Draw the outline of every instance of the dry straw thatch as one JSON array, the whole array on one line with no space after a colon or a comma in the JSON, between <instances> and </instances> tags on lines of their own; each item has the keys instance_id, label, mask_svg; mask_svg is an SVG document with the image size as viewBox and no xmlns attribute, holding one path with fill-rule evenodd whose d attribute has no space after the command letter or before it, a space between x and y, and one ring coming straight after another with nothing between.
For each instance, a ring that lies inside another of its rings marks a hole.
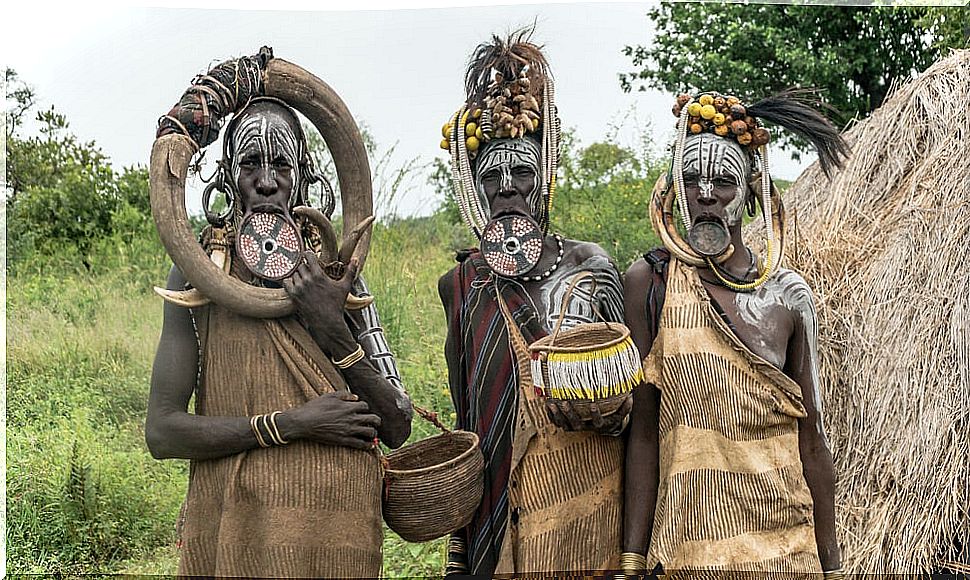
<instances>
[{"instance_id":1,"label":"dry straw thatch","mask_svg":"<svg viewBox=\"0 0 970 580\"><path fill-rule=\"evenodd\" d=\"M845 167L828 181L815 163L784 194L789 208L788 266L802 273L815 291L819 318L820 375L826 426L835 457L840 541L848 573L914 573L935 570L948 561L970 563L970 316L970 50L962 50L938 62L914 80L896 88L879 109L845 134L853 152Z\"/></svg>"}]
</instances>

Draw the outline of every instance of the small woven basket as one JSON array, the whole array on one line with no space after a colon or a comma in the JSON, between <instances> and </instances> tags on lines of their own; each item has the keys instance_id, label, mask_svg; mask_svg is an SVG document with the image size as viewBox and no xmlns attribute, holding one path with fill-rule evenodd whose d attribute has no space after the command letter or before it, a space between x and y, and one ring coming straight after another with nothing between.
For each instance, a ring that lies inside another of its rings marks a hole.
<instances>
[{"instance_id":1,"label":"small woven basket","mask_svg":"<svg viewBox=\"0 0 970 580\"><path fill-rule=\"evenodd\" d=\"M583 323L564 331L560 328L565 317L561 315L553 333L537 340L529 346L534 386L538 395L560 400L567 400L583 420L591 420L593 407L604 417L618 410L643 377L639 352L631 338L629 329L621 323L603 322ZM574 278L563 301L564 309L578 281L589 274L584 272Z\"/></svg>"},{"instance_id":2,"label":"small woven basket","mask_svg":"<svg viewBox=\"0 0 970 580\"><path fill-rule=\"evenodd\" d=\"M484 459L479 446L479 438L475 433L457 430L449 431L433 420L444 432L393 451L385 457L385 493L383 505L383 517L390 528L408 542L423 542L445 536L467 525L471 520L481 501L483 490Z\"/></svg>"}]
</instances>

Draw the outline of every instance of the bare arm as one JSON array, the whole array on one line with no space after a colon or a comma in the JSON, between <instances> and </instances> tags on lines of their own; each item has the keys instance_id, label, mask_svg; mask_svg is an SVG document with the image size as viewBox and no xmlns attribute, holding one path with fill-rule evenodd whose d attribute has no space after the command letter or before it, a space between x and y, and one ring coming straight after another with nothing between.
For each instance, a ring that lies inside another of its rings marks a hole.
<instances>
[{"instance_id":1,"label":"bare arm","mask_svg":"<svg viewBox=\"0 0 970 580\"><path fill-rule=\"evenodd\" d=\"M343 306L357 272L357 262L352 259L342 280L333 280L324 272L314 254L308 251L307 258L298 268L292 277L284 281L284 288L297 305L297 310L310 335L325 354L333 360L340 360L355 352L358 348L358 344L345 319ZM402 401L399 390L394 388L387 380L366 358L340 371L346 380L351 391L369 406L370 410L382 419L377 434L385 444L393 448L399 447L410 436L411 422L411 410L410 401Z\"/></svg>"},{"instance_id":2,"label":"bare arm","mask_svg":"<svg viewBox=\"0 0 970 580\"><path fill-rule=\"evenodd\" d=\"M626 451L624 486L624 512L623 551L646 554L652 533L659 483L659 415L660 391L652 384L642 384L634 389L634 399ZM643 357L650 352L655 337L647 320L647 298L653 285L652 269L642 258L633 264L627 272L624 281L624 301L626 324L630 328L632 338Z\"/></svg>"},{"instance_id":3,"label":"bare arm","mask_svg":"<svg viewBox=\"0 0 970 580\"><path fill-rule=\"evenodd\" d=\"M196 386L199 366L199 346L189 310L166 302L164 306L162 332L153 367L146 423L146 443L155 458L181 458L199 460L223 457L258 447L259 443L251 428L249 417L215 417L188 413L188 405ZM366 437L368 432L373 433L380 419L369 413L366 404L354 401L347 395L330 394L305 405L306 425L301 426L280 415L277 421L284 439L307 438L321 443L366 448L370 445ZM186 281L177 268L172 268L167 285L169 289L182 290Z\"/></svg>"},{"instance_id":4,"label":"bare arm","mask_svg":"<svg viewBox=\"0 0 970 580\"><path fill-rule=\"evenodd\" d=\"M807 285L802 281L793 293L794 332L789 342L784 372L800 385L807 416L799 420L799 449L803 467L803 472L813 500L816 539L821 565L824 572L841 568L841 552L836 538L835 519L835 480L833 458L824 431L817 368L817 325L813 298Z\"/></svg>"}]
</instances>

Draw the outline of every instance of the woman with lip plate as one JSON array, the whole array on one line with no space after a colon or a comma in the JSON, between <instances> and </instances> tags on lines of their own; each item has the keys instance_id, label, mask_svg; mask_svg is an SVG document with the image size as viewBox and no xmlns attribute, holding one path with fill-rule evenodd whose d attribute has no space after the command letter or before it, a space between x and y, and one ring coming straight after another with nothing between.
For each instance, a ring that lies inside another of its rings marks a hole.
<instances>
[{"instance_id":1,"label":"woman with lip plate","mask_svg":"<svg viewBox=\"0 0 970 580\"><path fill-rule=\"evenodd\" d=\"M467 101L443 128L442 147L450 152L457 199L464 221L480 241L477 249L458 253L459 264L439 279L439 291L449 326L445 349L457 428L478 433L485 460L484 497L470 524L453 535L449 547L447 574L482 576L615 569L619 559L622 498L623 429L633 399L628 393L616 407L583 417L571 402L540 397L532 381L528 344L550 333L560 320L564 328L599 320L622 321L622 288L619 273L605 252L596 244L568 239L548 231L560 137L552 80L544 57L525 31L478 45L466 73Z\"/></svg>"},{"instance_id":2,"label":"woman with lip plate","mask_svg":"<svg viewBox=\"0 0 970 580\"><path fill-rule=\"evenodd\" d=\"M835 127L819 112L811 90L789 90L746 107L737 97L710 92L679 96L672 109L679 122L670 171L654 187L651 206L653 223L666 248L652 251L632 265L623 281L626 319L640 352L645 354L643 383L635 389L625 468L625 511L622 568L629 575L662 569L672 575L721 577L727 573L766 573L779 578L841 575L841 554L835 535L833 459L824 432L817 371L816 318L812 292L800 274L780 267L784 248L784 211L768 172L767 143L771 137L762 120L788 129L813 144L826 175L849 151ZM766 239L759 252L744 244L741 225L746 208L752 217L760 204Z\"/></svg>"}]
</instances>

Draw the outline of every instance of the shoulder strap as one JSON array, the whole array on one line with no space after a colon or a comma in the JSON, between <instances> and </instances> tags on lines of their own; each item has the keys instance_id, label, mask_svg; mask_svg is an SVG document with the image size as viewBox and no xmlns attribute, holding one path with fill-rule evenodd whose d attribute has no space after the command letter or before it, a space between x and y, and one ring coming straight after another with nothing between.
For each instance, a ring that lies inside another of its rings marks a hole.
<instances>
[{"instance_id":1,"label":"shoulder strap","mask_svg":"<svg viewBox=\"0 0 970 580\"><path fill-rule=\"evenodd\" d=\"M660 326L660 319L664 304L667 280L667 272L671 256L669 251L664 247L657 247L646 253L643 257L652 268L652 282L650 292L647 298L645 307L647 324L653 339L657 336Z\"/></svg>"}]
</instances>

